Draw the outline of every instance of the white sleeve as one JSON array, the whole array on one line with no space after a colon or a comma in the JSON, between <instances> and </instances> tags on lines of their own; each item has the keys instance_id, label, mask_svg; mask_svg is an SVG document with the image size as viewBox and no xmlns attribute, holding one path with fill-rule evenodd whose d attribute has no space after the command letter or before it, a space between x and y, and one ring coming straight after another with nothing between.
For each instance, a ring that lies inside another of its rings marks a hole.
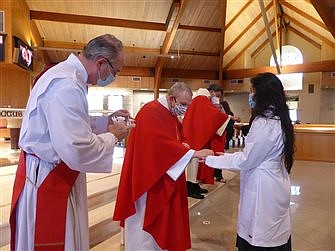
<instances>
[{"instance_id":1,"label":"white sleeve","mask_svg":"<svg viewBox=\"0 0 335 251\"><path fill-rule=\"evenodd\" d=\"M97 134L106 133L107 131L108 124L109 120L109 116L90 116L90 122L93 133Z\"/></svg>"},{"instance_id":2,"label":"white sleeve","mask_svg":"<svg viewBox=\"0 0 335 251\"><path fill-rule=\"evenodd\" d=\"M51 95L46 107L44 107L51 141L54 149L57 153L60 159L64 161L71 169L83 172L110 172L112 168L114 146L117 141L116 137L110 133L105 133L97 135L92 132L90 121L87 111L87 103L85 93L78 87L74 87L72 83L67 80L62 80L50 90Z\"/></svg>"},{"instance_id":3,"label":"white sleeve","mask_svg":"<svg viewBox=\"0 0 335 251\"><path fill-rule=\"evenodd\" d=\"M219 169L226 169L245 170L252 169L257 167L267 158L269 153L273 150L276 142L276 138L279 132L274 131L266 122L265 119L258 119L253 122L248 135L245 142L245 148L241 152L237 152L232 154L226 153L220 156L208 156L205 162L208 166Z\"/></svg>"},{"instance_id":4,"label":"white sleeve","mask_svg":"<svg viewBox=\"0 0 335 251\"><path fill-rule=\"evenodd\" d=\"M190 161L195 151L193 150L189 150L184 156L175 163L172 167L168 169L167 173L172 179L176 181L184 171L187 165Z\"/></svg>"}]
</instances>

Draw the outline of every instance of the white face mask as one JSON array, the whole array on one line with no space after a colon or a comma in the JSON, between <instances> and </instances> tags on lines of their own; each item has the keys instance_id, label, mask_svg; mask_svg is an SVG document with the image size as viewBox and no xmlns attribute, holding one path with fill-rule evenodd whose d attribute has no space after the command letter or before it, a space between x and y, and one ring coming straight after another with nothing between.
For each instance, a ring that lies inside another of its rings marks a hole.
<instances>
[{"instance_id":1,"label":"white face mask","mask_svg":"<svg viewBox=\"0 0 335 251\"><path fill-rule=\"evenodd\" d=\"M214 96L212 97L211 98L211 102L216 105L220 103L220 101L219 97Z\"/></svg>"},{"instance_id":2,"label":"white face mask","mask_svg":"<svg viewBox=\"0 0 335 251\"><path fill-rule=\"evenodd\" d=\"M174 107L171 109L171 113L176 116L181 116L185 113L187 109L187 105L183 105L178 103L176 103Z\"/></svg>"}]
</instances>

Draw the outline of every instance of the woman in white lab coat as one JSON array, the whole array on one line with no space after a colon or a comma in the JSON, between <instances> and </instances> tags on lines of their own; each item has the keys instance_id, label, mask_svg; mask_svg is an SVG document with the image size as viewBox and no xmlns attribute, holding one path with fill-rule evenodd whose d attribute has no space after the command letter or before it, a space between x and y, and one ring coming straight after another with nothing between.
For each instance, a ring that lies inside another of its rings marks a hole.
<instances>
[{"instance_id":1,"label":"woman in white lab coat","mask_svg":"<svg viewBox=\"0 0 335 251\"><path fill-rule=\"evenodd\" d=\"M253 111L251 127L246 139L243 151L231 154L227 153L219 156L210 156L206 158L206 164L214 168L240 170L240 198L236 245L239 251L252 250L271 250L282 251L291 250L290 193L290 183L289 174L293 163L294 143L294 135L293 126L290 118L285 95L281 81L273 73L262 73L251 79L252 86L249 103Z\"/></svg>"}]
</instances>

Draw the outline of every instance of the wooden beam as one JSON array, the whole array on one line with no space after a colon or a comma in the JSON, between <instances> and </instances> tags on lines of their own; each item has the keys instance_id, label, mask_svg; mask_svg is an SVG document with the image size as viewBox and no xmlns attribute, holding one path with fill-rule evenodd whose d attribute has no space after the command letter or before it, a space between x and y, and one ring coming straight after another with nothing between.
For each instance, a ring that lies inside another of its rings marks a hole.
<instances>
[{"instance_id":1,"label":"wooden beam","mask_svg":"<svg viewBox=\"0 0 335 251\"><path fill-rule=\"evenodd\" d=\"M240 51L237 56L234 57L224 68L224 70L227 70L242 54L254 43L265 33L265 28L263 28L257 35L253 37L251 41L241 50ZM269 24L270 26L274 23L274 19L272 19ZM253 57L252 53L251 56L252 57ZM267 41L263 42L266 43L266 42Z\"/></svg>"},{"instance_id":2,"label":"wooden beam","mask_svg":"<svg viewBox=\"0 0 335 251\"><path fill-rule=\"evenodd\" d=\"M39 11L30 10L30 18L33 20L42 20L59 22L72 23L95 25L109 26L129 28L138 29L150 30L165 31L166 27L164 23L147 22L121 19L109 18L92 16L82 15L65 14L59 13Z\"/></svg>"},{"instance_id":3,"label":"wooden beam","mask_svg":"<svg viewBox=\"0 0 335 251\"><path fill-rule=\"evenodd\" d=\"M258 55L258 51L259 53L265 46L266 45L268 44L267 40L266 40L256 48L256 50L251 53L251 57L253 58L257 53ZM275 32L272 33L272 38L275 36ZM265 29L264 30L265 32Z\"/></svg>"},{"instance_id":4,"label":"wooden beam","mask_svg":"<svg viewBox=\"0 0 335 251\"><path fill-rule=\"evenodd\" d=\"M257 21L262 17L262 15L261 13L257 15L253 20L247 27L242 30L244 31L240 31L238 36L226 47L223 53L225 55L238 41L242 38L244 34L246 34L248 30L252 28ZM265 9L266 11L270 9L272 5L272 2L270 2Z\"/></svg>"},{"instance_id":5,"label":"wooden beam","mask_svg":"<svg viewBox=\"0 0 335 251\"><path fill-rule=\"evenodd\" d=\"M299 9L293 5L289 3L288 2L283 0L279 0L280 4L295 12L303 17L308 20L312 22L322 28L326 30L328 30L328 28L325 24L314 17ZM319 1L320 3L320 0Z\"/></svg>"},{"instance_id":6,"label":"wooden beam","mask_svg":"<svg viewBox=\"0 0 335 251\"><path fill-rule=\"evenodd\" d=\"M318 38L322 41L326 43L333 48L335 48L335 43L331 41L325 37L316 32L312 29L307 26L296 19L287 14L284 14L284 18L285 17L291 21L291 22L295 24L301 28L305 31Z\"/></svg>"},{"instance_id":7,"label":"wooden beam","mask_svg":"<svg viewBox=\"0 0 335 251\"><path fill-rule=\"evenodd\" d=\"M288 26L287 28L288 30L293 32L311 44L317 48L321 50L321 45L314 40L310 38L310 37L299 31L291 26Z\"/></svg>"},{"instance_id":8,"label":"wooden beam","mask_svg":"<svg viewBox=\"0 0 335 251\"><path fill-rule=\"evenodd\" d=\"M166 26L169 27L167 32L166 33L162 48L161 49L161 54L166 55L164 54L168 54L169 51L176 34L180 21L181 17L186 5L186 0L173 0L171 8L175 9L174 10L170 10L170 12L175 13L173 18L169 18L169 23L166 23ZM159 57L156 63L155 68L154 89L154 97L156 100L159 96L159 92L161 76L162 71L166 58Z\"/></svg>"},{"instance_id":9,"label":"wooden beam","mask_svg":"<svg viewBox=\"0 0 335 251\"><path fill-rule=\"evenodd\" d=\"M38 50L56 50L74 52L80 52L83 48L85 45L85 43L72 42L58 41L43 40L40 46L38 46L34 47ZM126 54L131 54L150 55L159 56L161 51L161 49L157 48L148 48L140 47L126 46L125 45L124 50ZM219 57L220 53L221 52L208 52L204 51L186 50L179 50L180 55L206 56ZM172 49L168 53L177 54L178 50Z\"/></svg>"},{"instance_id":10,"label":"wooden beam","mask_svg":"<svg viewBox=\"0 0 335 251\"><path fill-rule=\"evenodd\" d=\"M327 61L313 62L301 64L293 65L282 66L281 69L281 73L283 74L296 73L305 73L320 72L324 72L335 71L335 60L329 60ZM257 75L258 73L269 72L276 74L276 67L265 66L263 67L251 68L247 69L243 69L229 70L224 72L224 79L233 79L240 78L253 77Z\"/></svg>"},{"instance_id":11,"label":"wooden beam","mask_svg":"<svg viewBox=\"0 0 335 251\"><path fill-rule=\"evenodd\" d=\"M242 14L253 1L254 0L249 0L238 12L228 23L225 27L226 31L232 23Z\"/></svg>"},{"instance_id":12,"label":"wooden beam","mask_svg":"<svg viewBox=\"0 0 335 251\"><path fill-rule=\"evenodd\" d=\"M195 31L212 32L219 33L221 32L221 28L204 27L196 26L182 25L180 24L178 28L179 29Z\"/></svg>"},{"instance_id":13,"label":"wooden beam","mask_svg":"<svg viewBox=\"0 0 335 251\"><path fill-rule=\"evenodd\" d=\"M263 18L264 24L265 24L265 28L267 33L268 40L272 53L275 63L277 71L278 74L282 73L280 71L280 69L279 64L277 58L277 56L273 41L271 32L270 27L266 13L266 12L263 0L259 0L259 3Z\"/></svg>"},{"instance_id":14,"label":"wooden beam","mask_svg":"<svg viewBox=\"0 0 335 251\"><path fill-rule=\"evenodd\" d=\"M146 67L138 67L124 66L121 71L118 75L123 76L134 76L149 77L153 77L154 73L154 68Z\"/></svg>"},{"instance_id":15,"label":"wooden beam","mask_svg":"<svg viewBox=\"0 0 335 251\"><path fill-rule=\"evenodd\" d=\"M219 83L222 87L223 85L222 79L223 69L223 63L224 55L223 51L224 51L225 40L225 36L226 28L225 29L226 23L226 18L227 4L227 0L223 0L222 6L223 5L222 11L221 30L222 30L220 38L221 38L220 45L220 49L219 68Z\"/></svg>"},{"instance_id":16,"label":"wooden beam","mask_svg":"<svg viewBox=\"0 0 335 251\"><path fill-rule=\"evenodd\" d=\"M334 0L310 0L311 3L319 14L323 21L326 25L334 38L335 38L335 21L334 23L335 17L335 5Z\"/></svg>"}]
</instances>

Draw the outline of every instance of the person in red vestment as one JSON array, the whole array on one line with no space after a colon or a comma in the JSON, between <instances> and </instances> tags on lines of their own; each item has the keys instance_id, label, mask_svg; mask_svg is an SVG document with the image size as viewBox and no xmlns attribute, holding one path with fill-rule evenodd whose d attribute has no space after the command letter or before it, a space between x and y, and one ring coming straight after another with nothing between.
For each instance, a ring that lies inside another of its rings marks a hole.
<instances>
[{"instance_id":1,"label":"person in red vestment","mask_svg":"<svg viewBox=\"0 0 335 251\"><path fill-rule=\"evenodd\" d=\"M185 250L191 247L190 237L188 207L184 169L192 158L204 159L207 155L213 155L213 151L207 149L196 151L189 148L183 141L182 126L177 117L184 113L192 99L192 91L185 83L179 82L173 85L166 95L143 106L135 118L136 126L130 133L121 174L113 219L121 222L121 226L124 226L125 240L125 250L159 250L164 249L172 251Z\"/></svg>"},{"instance_id":2,"label":"person in red vestment","mask_svg":"<svg viewBox=\"0 0 335 251\"><path fill-rule=\"evenodd\" d=\"M215 152L219 150L222 152L224 147L225 132L225 128L230 119L229 115L219 110L210 100L210 93L207 89L200 88L196 94L183 118L183 132L187 142L192 149L199 150L205 148L211 149ZM191 197L200 199L204 197L201 193L205 190L201 188L196 181L198 180L204 183L210 184L214 184L214 169L208 167L203 163L199 163L197 177L191 177L192 174L187 176L188 180L187 184L188 190L188 195ZM191 170L191 173L195 170Z\"/></svg>"}]
</instances>

